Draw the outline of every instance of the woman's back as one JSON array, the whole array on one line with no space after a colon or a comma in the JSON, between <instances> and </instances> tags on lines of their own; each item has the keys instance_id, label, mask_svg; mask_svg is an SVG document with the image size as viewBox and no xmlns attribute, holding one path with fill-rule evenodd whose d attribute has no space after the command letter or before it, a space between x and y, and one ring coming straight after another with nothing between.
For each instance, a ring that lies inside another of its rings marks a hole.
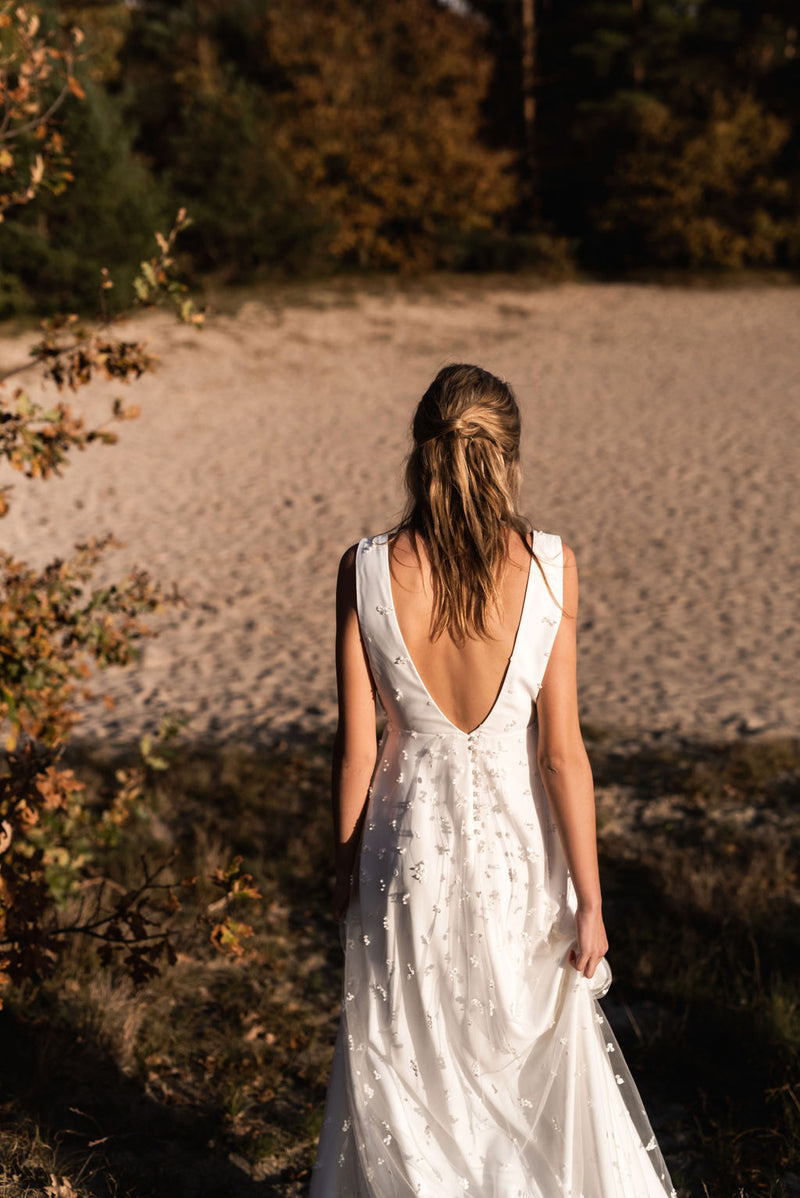
<instances>
[{"instance_id":1,"label":"woman's back","mask_svg":"<svg viewBox=\"0 0 800 1198\"><path fill-rule=\"evenodd\" d=\"M499 609L490 611L486 637L470 637L461 642L448 631L432 639L433 586L430 566L424 540L403 530L392 543L390 554L392 602L405 645L426 689L437 706L455 726L468 733L481 724L493 707L501 688L517 637L531 568L537 568L517 532L510 533L507 557L497 582Z\"/></svg>"}]
</instances>

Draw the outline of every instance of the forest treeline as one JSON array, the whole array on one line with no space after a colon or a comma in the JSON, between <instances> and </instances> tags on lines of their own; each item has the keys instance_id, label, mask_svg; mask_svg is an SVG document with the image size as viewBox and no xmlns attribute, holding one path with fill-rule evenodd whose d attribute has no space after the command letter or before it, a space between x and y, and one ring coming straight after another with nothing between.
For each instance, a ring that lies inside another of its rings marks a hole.
<instances>
[{"instance_id":1,"label":"forest treeline","mask_svg":"<svg viewBox=\"0 0 800 1198\"><path fill-rule=\"evenodd\" d=\"M269 275L317 275L341 270L558 269L570 263L592 271L619 273L652 269L797 268L800 263L800 20L796 0L478 0L456 5L424 0L143 0L74 4L45 0L35 6L53 27L78 25L86 35L75 72L85 97L70 97L57 114L74 181L34 206L10 209L0 229L0 315L93 303L102 265L124 285L151 248L152 233L184 205L194 219L181 243L186 278L241 282ZM0 189L15 185L0 163Z\"/></svg>"}]
</instances>

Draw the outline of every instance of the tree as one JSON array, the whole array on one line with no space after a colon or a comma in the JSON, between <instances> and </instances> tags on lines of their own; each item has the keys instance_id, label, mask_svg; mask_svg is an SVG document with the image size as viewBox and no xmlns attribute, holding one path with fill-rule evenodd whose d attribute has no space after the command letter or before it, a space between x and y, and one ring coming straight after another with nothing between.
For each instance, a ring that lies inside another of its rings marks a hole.
<instances>
[{"instance_id":1,"label":"tree","mask_svg":"<svg viewBox=\"0 0 800 1198\"><path fill-rule=\"evenodd\" d=\"M544 166L542 201L544 214L557 216L564 231L582 240L584 261L609 268L645 264L697 266L773 263L786 265L798 260L796 209L798 133L800 75L793 55L792 22L787 6L779 2L758 6L720 0L673 4L657 0L567 0L542 7L539 24L539 71L549 81L538 106L539 144Z\"/></svg>"},{"instance_id":2,"label":"tree","mask_svg":"<svg viewBox=\"0 0 800 1198\"><path fill-rule=\"evenodd\" d=\"M628 266L642 261L695 268L773 265L798 231L796 214L792 214L789 182L775 172L775 164L790 136L789 127L747 94L729 100L718 94L713 98L709 112L697 121L678 117L655 99L641 102L633 112L635 143L609 178L609 194L598 214L598 229L607 239L617 261Z\"/></svg>"},{"instance_id":3,"label":"tree","mask_svg":"<svg viewBox=\"0 0 800 1198\"><path fill-rule=\"evenodd\" d=\"M177 202L189 204L198 219L187 242L200 264L217 268L234 261L242 275L259 267L314 270L339 266L392 269L444 265L458 255L465 240L494 228L513 200L515 186L508 151L487 148L482 139L482 106L491 67L480 23L427 0L392 0L379 6L360 0L276 0L268 6L248 0L183 0L178 5L152 4L133 16L130 36L120 56L123 78L154 170L171 188Z\"/></svg>"},{"instance_id":4,"label":"tree","mask_svg":"<svg viewBox=\"0 0 800 1198\"><path fill-rule=\"evenodd\" d=\"M152 240L152 228L166 219L166 207L158 187L132 152L130 135L124 126L118 105L102 87L103 74L94 70L81 32L79 46L51 38L39 39L40 29L56 30L59 24L55 10L47 3L30 8L33 35L13 18L14 5L5 6L2 36L7 55L6 75L13 86L6 88L8 101L19 106L35 86L52 108L46 123L25 127L25 122L6 128L4 157L0 162L0 209L14 209L14 220L5 225L0 250L0 317L22 311L57 311L65 306L91 308L96 302L96 276L105 262L112 262L112 276L119 287L128 289ZM43 174L35 189L37 204L21 203L26 191L21 183L38 162ZM24 52L30 68L17 75L13 54ZM68 96L84 101L65 105Z\"/></svg>"},{"instance_id":5,"label":"tree","mask_svg":"<svg viewBox=\"0 0 800 1198\"><path fill-rule=\"evenodd\" d=\"M152 743L143 741L141 766L119 772L117 793L102 811L87 808L81 782L63 764L63 750L76 721L75 698L97 667L128 664L135 657L137 642L150 631L145 618L170 599L140 570L113 586L91 587L92 571L108 540L78 546L72 559L57 560L39 572L0 551L0 722L7 752L0 776L0 986L52 968L61 946L75 934L93 938L105 963L120 949L124 966L136 982L151 976L163 960L174 960L172 933L179 902L174 883L161 867L143 861L141 882L132 890L111 887L99 868L103 851L144 797L148 773L165 765ZM46 478L61 472L73 450L117 440L107 427L92 428L62 399L45 409L16 380L34 366L62 397L100 376L117 383L137 379L154 364L143 344L115 336L116 320L106 312L113 281L106 270L99 281L106 315L95 325L84 324L74 315L48 319L29 360L6 372L0 383L0 456L27 478ZM0 6L0 28L5 109L0 128L0 158L7 185L1 202L4 216L33 202L45 186L56 192L70 179L70 163L62 138L50 123L66 97L83 95L73 76L73 50L45 28L34 6ZM160 253L142 264L134 289L139 303L171 302L180 319L196 324L202 320L174 275L174 244L187 219L182 212L168 237L156 234ZM252 884L236 859L213 879L223 892L223 907L237 895L256 897ZM210 929L217 946L235 952L248 929L229 914ZM112 400L111 420L135 418L136 407ZM0 516L7 511L11 488L0 491Z\"/></svg>"},{"instance_id":6,"label":"tree","mask_svg":"<svg viewBox=\"0 0 800 1198\"><path fill-rule=\"evenodd\" d=\"M487 122L494 144L513 149L519 164L520 193L518 206L528 221L538 210L538 189L539 149L537 143L537 107L542 89L538 66L538 46L539 4L534 0L476 0L472 6L487 23L486 43L492 56L492 71L485 101Z\"/></svg>"},{"instance_id":7,"label":"tree","mask_svg":"<svg viewBox=\"0 0 800 1198\"><path fill-rule=\"evenodd\" d=\"M198 271L213 271L231 281L246 279L261 266L285 270L308 268L315 258L316 219L299 182L277 147L276 114L272 91L274 80L266 42L267 16L265 6L250 0L183 0L179 4L154 3L132 13L129 32L118 54L120 98L137 129L136 146L175 205L191 207L194 223L181 243Z\"/></svg>"},{"instance_id":8,"label":"tree","mask_svg":"<svg viewBox=\"0 0 800 1198\"><path fill-rule=\"evenodd\" d=\"M278 3L270 13L269 51L286 84L277 94L280 116L278 148L304 185L316 210L327 218L329 255L338 262L363 267L431 267L448 261L448 242L490 229L514 201L514 185L509 152L489 149L481 141L482 105L492 67L475 20L440 8L428 0L391 0L379 6L352 0L328 0L323 4Z\"/></svg>"},{"instance_id":9,"label":"tree","mask_svg":"<svg viewBox=\"0 0 800 1198\"><path fill-rule=\"evenodd\" d=\"M100 86L85 78L80 86L85 97L81 104L69 105L60 116L60 134L69 149L71 180L63 192L39 194L37 203L18 213L3 231L0 263L8 294L5 313L0 306L0 316L19 312L62 311L67 308L92 312L97 300L96 279L103 265L110 262L110 273L120 293L129 292L142 260L152 246L152 229L167 220L164 191L132 153L131 138L123 123L120 107Z\"/></svg>"}]
</instances>

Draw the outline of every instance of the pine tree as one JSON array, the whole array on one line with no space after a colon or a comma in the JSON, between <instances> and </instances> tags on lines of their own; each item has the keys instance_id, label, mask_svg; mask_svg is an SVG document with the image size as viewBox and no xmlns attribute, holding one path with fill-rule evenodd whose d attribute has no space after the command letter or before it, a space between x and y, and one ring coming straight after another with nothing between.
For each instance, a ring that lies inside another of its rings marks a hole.
<instances>
[{"instance_id":1,"label":"pine tree","mask_svg":"<svg viewBox=\"0 0 800 1198\"><path fill-rule=\"evenodd\" d=\"M544 9L540 26L540 69L552 81L539 106L539 135L544 161L543 209L557 214L567 232L580 237L587 261L611 267L647 264L699 266L796 261L796 111L790 112L788 73L797 80L788 13L724 0L677 4L643 0L613 3L602 0L570 0Z\"/></svg>"}]
</instances>

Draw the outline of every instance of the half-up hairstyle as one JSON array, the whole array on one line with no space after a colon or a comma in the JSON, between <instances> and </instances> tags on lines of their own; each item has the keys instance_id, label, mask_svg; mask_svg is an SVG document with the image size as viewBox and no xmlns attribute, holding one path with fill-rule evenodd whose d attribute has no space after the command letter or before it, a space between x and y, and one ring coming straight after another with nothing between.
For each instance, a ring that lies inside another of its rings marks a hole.
<instances>
[{"instance_id":1,"label":"half-up hairstyle","mask_svg":"<svg viewBox=\"0 0 800 1198\"><path fill-rule=\"evenodd\" d=\"M459 643L471 637L488 637L488 614L499 602L498 581L508 550L509 532L516 530L530 550L528 526L517 511L520 482L519 452L520 436L520 413L510 386L478 366L458 364L442 368L419 402L412 425L413 447L406 466L407 507L399 527L424 538L430 564L433 587L431 634L434 639L446 631Z\"/></svg>"}]
</instances>

